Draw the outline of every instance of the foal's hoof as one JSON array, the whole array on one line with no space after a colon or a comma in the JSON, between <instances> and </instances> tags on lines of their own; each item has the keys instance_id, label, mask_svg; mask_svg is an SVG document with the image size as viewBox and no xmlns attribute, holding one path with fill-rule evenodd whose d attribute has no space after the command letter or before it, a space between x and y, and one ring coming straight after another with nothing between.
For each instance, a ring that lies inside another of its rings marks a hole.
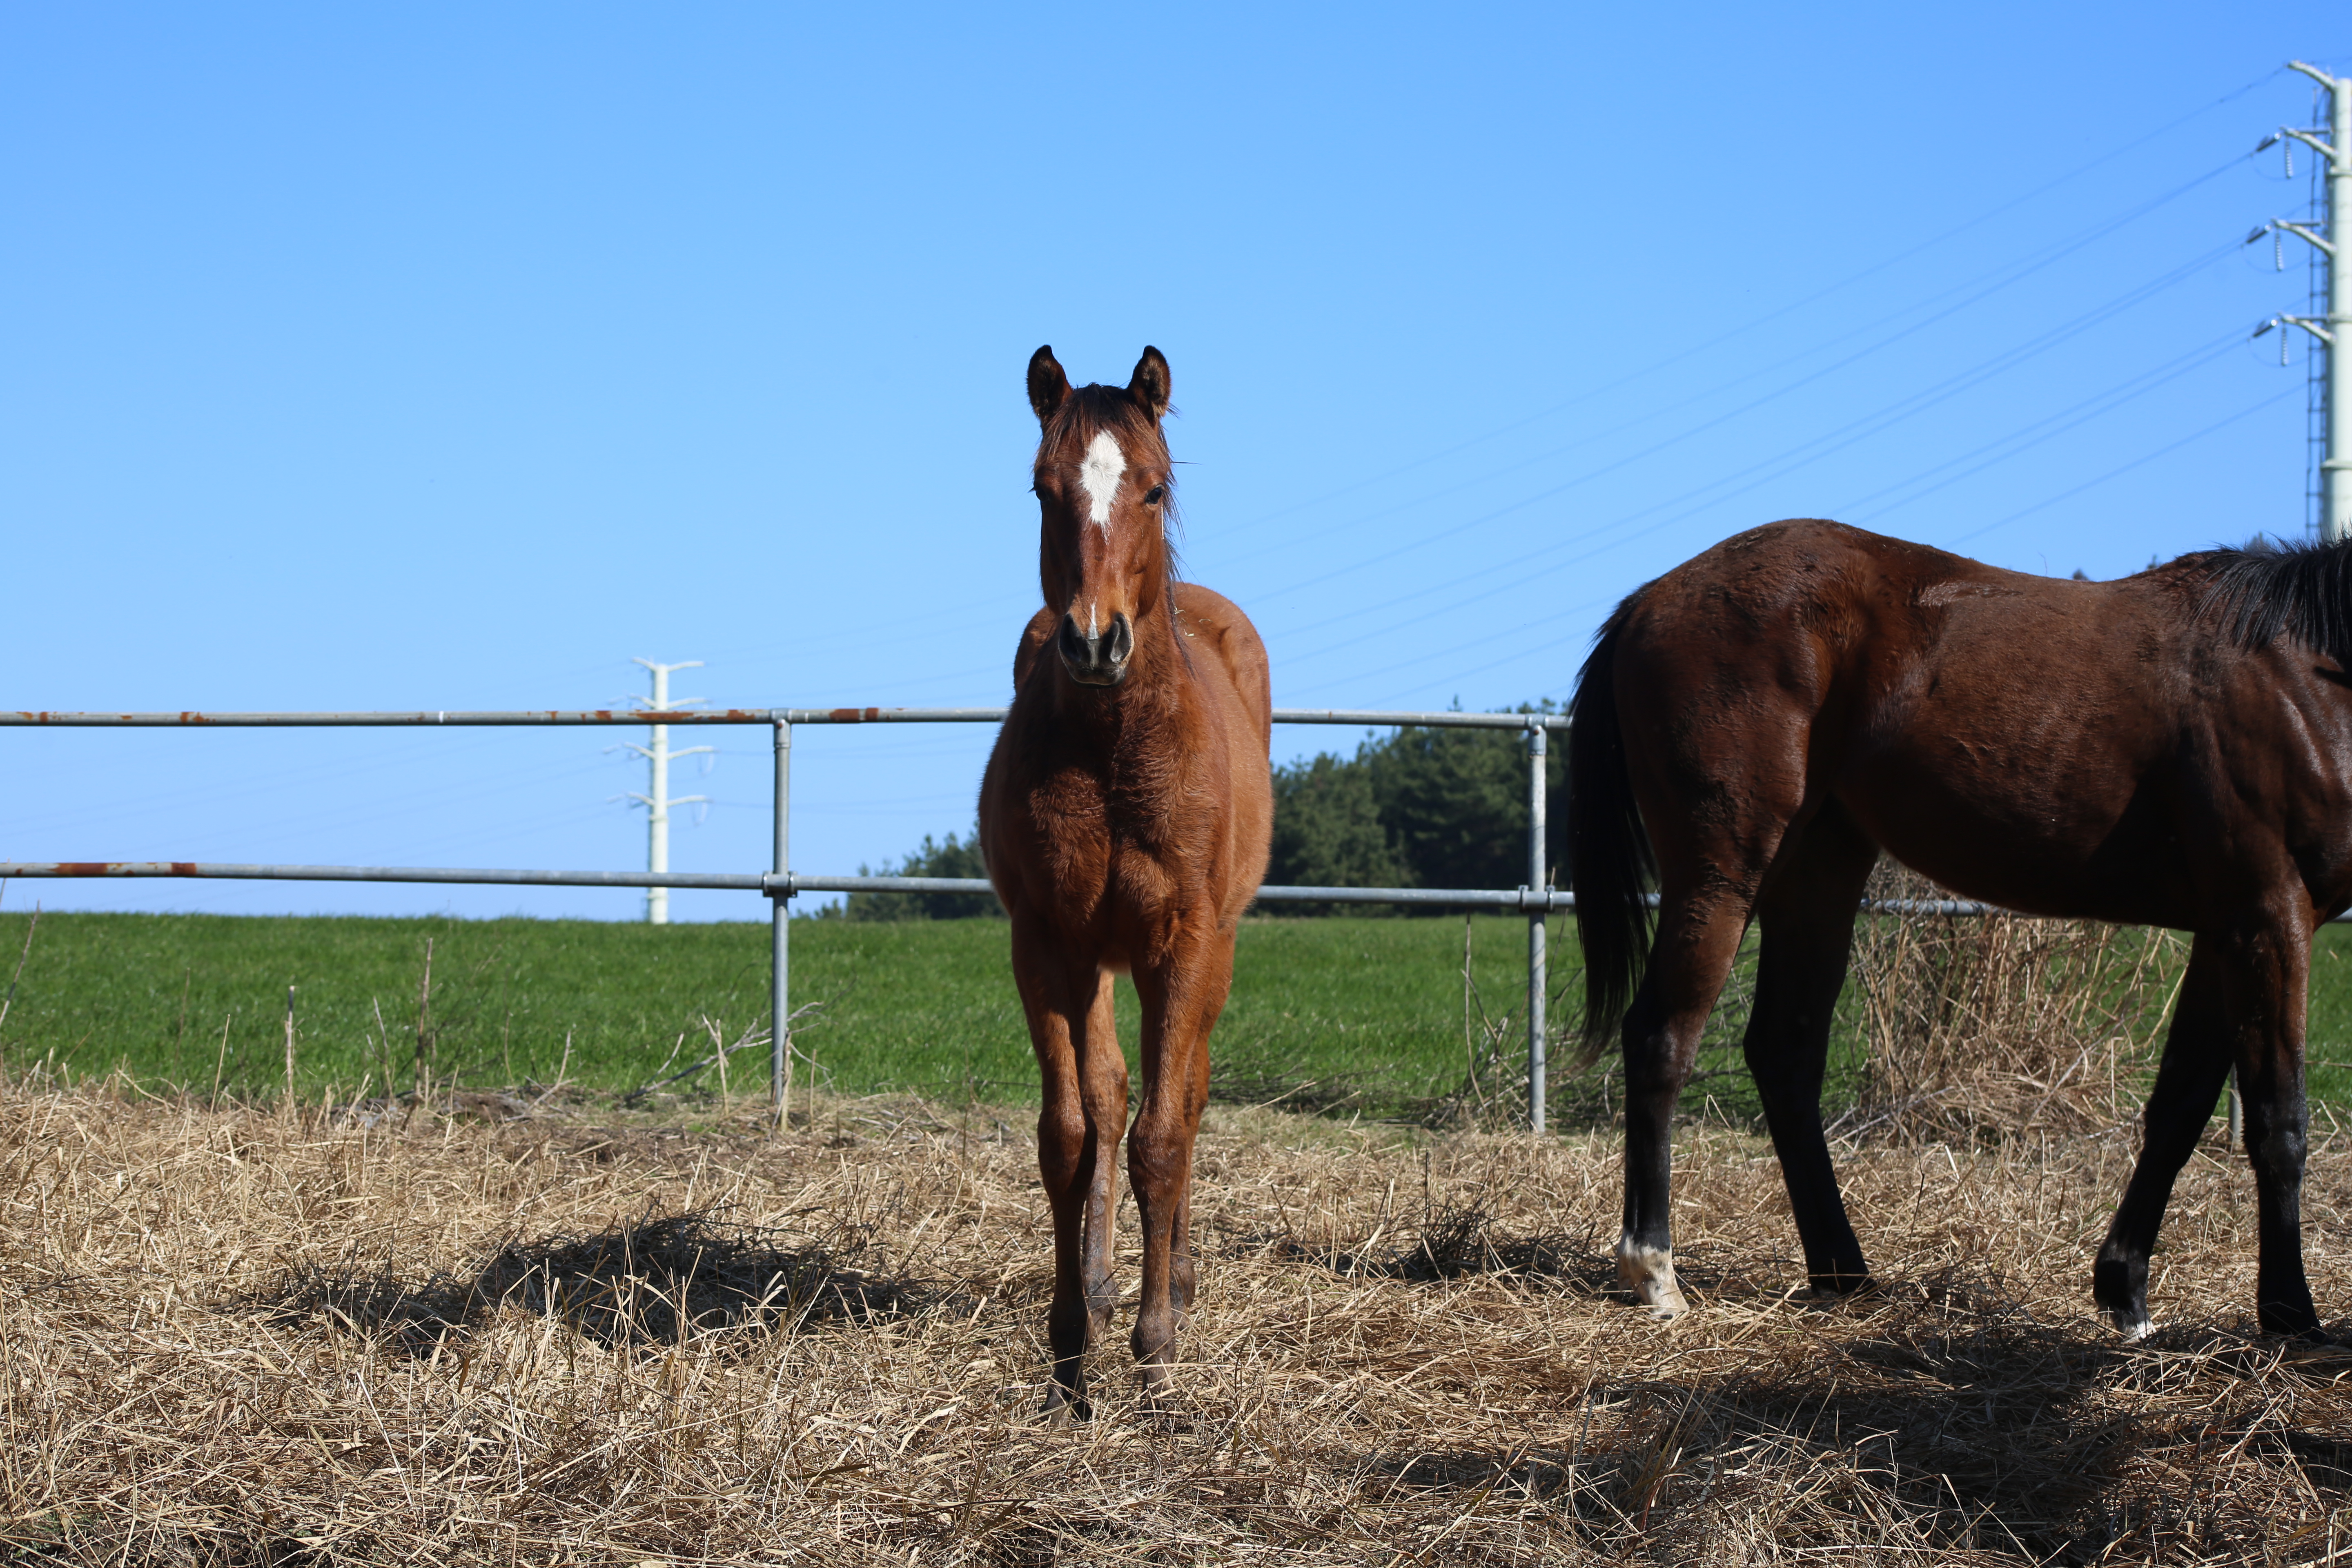
<instances>
[{"instance_id":1,"label":"foal's hoof","mask_svg":"<svg viewBox=\"0 0 2352 1568\"><path fill-rule=\"evenodd\" d=\"M1676 1283L1671 1251L1621 1241L1616 1252L1616 1266L1620 1282L1655 1321L1670 1321L1685 1313L1688 1306Z\"/></svg>"},{"instance_id":2,"label":"foal's hoof","mask_svg":"<svg viewBox=\"0 0 2352 1568\"><path fill-rule=\"evenodd\" d=\"M2152 1319L2144 1307L2125 1307L2121 1308L2102 1308L2100 1315L2124 1343L2130 1344L2144 1341L2154 1333L2155 1328Z\"/></svg>"}]
</instances>

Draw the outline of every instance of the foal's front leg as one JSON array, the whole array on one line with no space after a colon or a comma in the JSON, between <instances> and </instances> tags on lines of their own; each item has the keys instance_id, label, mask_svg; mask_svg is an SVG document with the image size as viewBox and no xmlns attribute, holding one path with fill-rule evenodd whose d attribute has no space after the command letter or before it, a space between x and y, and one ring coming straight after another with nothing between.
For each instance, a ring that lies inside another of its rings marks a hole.
<instances>
[{"instance_id":1,"label":"foal's front leg","mask_svg":"<svg viewBox=\"0 0 2352 1568\"><path fill-rule=\"evenodd\" d=\"M1040 1173L1054 1223L1055 1280L1046 1325L1053 1371L1045 1408L1049 1415L1089 1416L1083 1360L1097 1321L1094 1299L1109 1289L1108 1249L1116 1148L1124 1117L1127 1073L1109 1019L1108 978L1094 966L1068 963L1054 933L1016 918L1012 942L1014 972L1042 1074L1038 1149ZM1107 1119L1097 1113L1102 1102L1115 1098L1117 1110Z\"/></svg>"},{"instance_id":2,"label":"foal's front leg","mask_svg":"<svg viewBox=\"0 0 2352 1568\"><path fill-rule=\"evenodd\" d=\"M1129 1081L1125 1058L1117 1036L1114 1000L1115 977L1108 969L1097 971L1096 992L1086 1014L1076 1053L1084 1118L1094 1153L1083 1215L1081 1261L1084 1294L1089 1319L1089 1342L1107 1334L1120 1294L1114 1269L1117 1152L1128 1116Z\"/></svg>"},{"instance_id":3,"label":"foal's front leg","mask_svg":"<svg viewBox=\"0 0 2352 1568\"><path fill-rule=\"evenodd\" d=\"M1138 1206L1143 1247L1141 1298L1132 1342L1149 1398L1162 1398L1171 1391L1170 1371L1181 1312L1192 1298L1195 1282L1188 1235L1192 1156L1208 1090L1210 1034L1230 990L1234 932L1228 928L1181 946L1166 962L1134 973L1142 1007L1142 1097L1129 1136L1129 1170Z\"/></svg>"}]
</instances>

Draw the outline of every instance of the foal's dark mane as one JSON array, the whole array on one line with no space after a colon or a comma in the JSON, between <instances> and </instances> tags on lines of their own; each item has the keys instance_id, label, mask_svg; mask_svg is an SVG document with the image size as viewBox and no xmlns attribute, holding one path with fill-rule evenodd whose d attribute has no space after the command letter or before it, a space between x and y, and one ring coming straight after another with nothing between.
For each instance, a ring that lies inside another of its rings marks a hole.
<instances>
[{"instance_id":1,"label":"foal's dark mane","mask_svg":"<svg viewBox=\"0 0 2352 1568\"><path fill-rule=\"evenodd\" d=\"M2244 548L2216 550L2182 557L2174 563L2203 578L2192 605L2199 619L2211 616L2227 637L2242 648L2260 648L2284 634L2304 647L2352 668L2352 542L2282 543L2261 540Z\"/></svg>"}]
</instances>

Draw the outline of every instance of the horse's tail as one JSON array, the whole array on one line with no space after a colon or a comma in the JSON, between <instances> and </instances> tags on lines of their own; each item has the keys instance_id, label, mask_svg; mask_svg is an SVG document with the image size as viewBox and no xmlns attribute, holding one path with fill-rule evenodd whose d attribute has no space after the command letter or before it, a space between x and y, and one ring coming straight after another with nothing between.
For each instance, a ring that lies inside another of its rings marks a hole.
<instances>
[{"instance_id":1,"label":"horse's tail","mask_svg":"<svg viewBox=\"0 0 2352 1568\"><path fill-rule=\"evenodd\" d=\"M1568 837L1576 919L1584 963L1585 1002L1579 1065L1589 1066L1610 1046L1640 982L1651 940L1652 914L1647 894L1655 868L1652 847L1641 818L1628 771L1615 681L1615 661L1625 624L1642 595L1637 592L1618 607L1604 626L1578 679L1571 706L1572 725L1569 740Z\"/></svg>"}]
</instances>

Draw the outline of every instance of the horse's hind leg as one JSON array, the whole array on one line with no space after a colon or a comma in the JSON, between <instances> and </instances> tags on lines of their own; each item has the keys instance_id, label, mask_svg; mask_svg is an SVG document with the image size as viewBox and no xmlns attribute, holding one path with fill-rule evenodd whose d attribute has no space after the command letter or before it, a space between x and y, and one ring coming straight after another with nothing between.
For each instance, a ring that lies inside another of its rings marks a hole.
<instances>
[{"instance_id":1,"label":"horse's hind leg","mask_svg":"<svg viewBox=\"0 0 2352 1568\"><path fill-rule=\"evenodd\" d=\"M1672 1117L1680 1093L1690 1077L1701 1032L1734 961L1748 915L1754 879L1738 886L1716 878L1704 889L1668 890L1662 898L1660 923L1647 973L1626 1016L1622 1032L1625 1074L1626 1180L1623 1226L1615 1254L1619 1279L1656 1318L1670 1319L1686 1310L1674 1273L1670 1217Z\"/></svg>"},{"instance_id":2,"label":"horse's hind leg","mask_svg":"<svg viewBox=\"0 0 2352 1568\"><path fill-rule=\"evenodd\" d=\"M2145 1110L2143 1148L2094 1268L2094 1297L2104 1317L2128 1340L2141 1339L2153 1329L2147 1303L2147 1265L2175 1180L2208 1125L2231 1064L2229 1017L2223 963L2216 942L2202 935L2194 940L2156 1082Z\"/></svg>"},{"instance_id":3,"label":"horse's hind leg","mask_svg":"<svg viewBox=\"0 0 2352 1568\"><path fill-rule=\"evenodd\" d=\"M1786 846L1757 908L1760 935L1756 994L1744 1041L1744 1056L1759 1094L1803 1247L1810 1283L1817 1291L1843 1295L1867 1283L1867 1268L1843 1204L1821 1121L1820 1100L1834 1007L1846 971L1857 903L1876 857L1876 847L1832 801Z\"/></svg>"}]
</instances>

